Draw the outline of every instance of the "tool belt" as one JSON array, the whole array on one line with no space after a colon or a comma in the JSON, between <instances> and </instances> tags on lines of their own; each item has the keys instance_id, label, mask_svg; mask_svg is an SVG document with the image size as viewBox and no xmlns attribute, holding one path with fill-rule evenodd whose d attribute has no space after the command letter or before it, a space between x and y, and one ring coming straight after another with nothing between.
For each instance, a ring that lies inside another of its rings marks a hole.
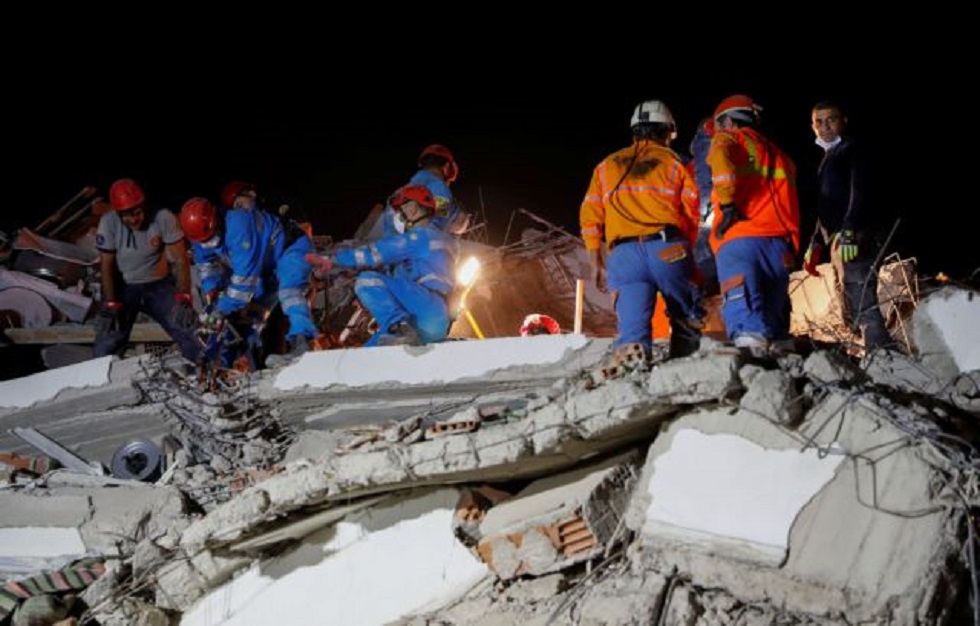
<instances>
[{"instance_id":1,"label":"tool belt","mask_svg":"<svg viewBox=\"0 0 980 626\"><path fill-rule=\"evenodd\" d=\"M609 246L610 250L621 244L635 242L641 243L654 240L660 240L665 242L674 240L682 237L680 230L675 226L671 225L667 225L658 232L651 234L623 237L614 240Z\"/></svg>"}]
</instances>

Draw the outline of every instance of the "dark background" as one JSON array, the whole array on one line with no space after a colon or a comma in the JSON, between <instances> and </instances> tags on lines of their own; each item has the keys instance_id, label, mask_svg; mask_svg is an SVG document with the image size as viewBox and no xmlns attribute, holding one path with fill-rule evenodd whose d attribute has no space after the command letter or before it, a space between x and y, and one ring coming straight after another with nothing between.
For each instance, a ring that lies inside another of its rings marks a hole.
<instances>
[{"instance_id":1,"label":"dark background","mask_svg":"<svg viewBox=\"0 0 980 626\"><path fill-rule=\"evenodd\" d=\"M551 49L532 56L491 54L478 61L419 54L417 48L388 46L389 57L372 57L356 47L283 51L272 45L245 47L237 44L193 58L166 50L144 53L153 44L108 46L65 53L50 61L12 64L6 77L5 203L0 220L0 230L34 226L88 184L105 194L115 178L133 177L145 188L149 203L177 210L188 197L201 194L215 200L222 185L232 179L253 180L270 206L286 203L313 222L316 233L347 239L370 209L414 174L418 153L429 143L443 143L455 152L462 174L452 189L468 208L487 217L491 243L501 243L512 212L522 207L578 234L578 209L594 166L610 152L629 144L629 121L634 105L645 99L662 99L672 109L681 131L673 149L686 153L695 125L733 92L750 94L764 107L762 130L797 161L805 224L811 224L812 177L822 152L814 143L809 124L810 106L821 98L837 99L848 109L852 130L873 151L876 207L904 216L893 247L905 257L915 256L923 273L943 272L964 281L980 264L980 256L941 179L950 155L930 150L921 133L954 117L924 96L937 81L931 67L907 65L891 56L886 64L871 55L858 62L846 56L796 57L778 67L761 62L718 63L705 70L679 59L673 70L606 51L599 57Z\"/></svg>"}]
</instances>

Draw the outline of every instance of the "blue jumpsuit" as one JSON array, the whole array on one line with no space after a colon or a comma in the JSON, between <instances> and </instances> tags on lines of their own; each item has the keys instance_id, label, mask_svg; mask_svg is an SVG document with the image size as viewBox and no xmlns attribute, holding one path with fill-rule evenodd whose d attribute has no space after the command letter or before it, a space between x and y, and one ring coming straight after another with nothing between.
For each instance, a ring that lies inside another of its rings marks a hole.
<instances>
[{"instance_id":1,"label":"blue jumpsuit","mask_svg":"<svg viewBox=\"0 0 980 626\"><path fill-rule=\"evenodd\" d=\"M362 271L355 280L355 291L361 303L372 315L380 328L364 345L372 346L397 323L406 322L416 328L422 344L443 340L448 334L451 323L448 299L454 288L453 272L458 254L458 241L431 222L426 225L413 228L405 233L385 237L366 245L338 250L333 257L337 266L355 269L379 268L375 271Z\"/></svg>"},{"instance_id":2,"label":"blue jumpsuit","mask_svg":"<svg viewBox=\"0 0 980 626\"><path fill-rule=\"evenodd\" d=\"M242 309L252 300L269 309L278 299L289 322L287 340L300 336L313 340L318 334L312 320L306 294L309 284L310 268L304 259L305 254L313 252L314 248L311 239L304 234L291 241L282 221L276 216L262 210L232 209L225 214L225 228L221 244L210 249L197 243L193 244L194 261L204 292L224 289L215 304L215 309L226 317Z\"/></svg>"}]
</instances>

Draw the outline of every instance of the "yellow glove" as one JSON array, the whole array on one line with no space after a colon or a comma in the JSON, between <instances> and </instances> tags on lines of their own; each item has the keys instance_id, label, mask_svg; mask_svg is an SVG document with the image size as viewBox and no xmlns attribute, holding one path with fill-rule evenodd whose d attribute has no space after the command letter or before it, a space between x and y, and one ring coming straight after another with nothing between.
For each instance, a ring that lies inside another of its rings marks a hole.
<instances>
[{"instance_id":1,"label":"yellow glove","mask_svg":"<svg viewBox=\"0 0 980 626\"><path fill-rule=\"evenodd\" d=\"M839 248L841 259L845 263L850 262L856 259L859 251L855 235L852 230L844 230L835 235L835 243Z\"/></svg>"}]
</instances>

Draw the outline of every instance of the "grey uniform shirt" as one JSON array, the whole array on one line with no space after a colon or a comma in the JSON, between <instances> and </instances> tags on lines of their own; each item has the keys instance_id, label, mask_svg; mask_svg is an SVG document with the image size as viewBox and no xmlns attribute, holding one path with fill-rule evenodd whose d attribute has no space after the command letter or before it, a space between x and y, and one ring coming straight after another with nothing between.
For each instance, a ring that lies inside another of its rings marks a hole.
<instances>
[{"instance_id":1,"label":"grey uniform shirt","mask_svg":"<svg viewBox=\"0 0 980 626\"><path fill-rule=\"evenodd\" d=\"M165 278L169 272L169 265L165 253L165 246L179 241L183 238L183 234L173 213L167 209L160 209L148 217L147 227L142 230L133 230L126 226L115 211L109 211L101 216L97 232L96 246L100 251L115 253L117 265L126 283L135 284L149 283Z\"/></svg>"}]
</instances>

